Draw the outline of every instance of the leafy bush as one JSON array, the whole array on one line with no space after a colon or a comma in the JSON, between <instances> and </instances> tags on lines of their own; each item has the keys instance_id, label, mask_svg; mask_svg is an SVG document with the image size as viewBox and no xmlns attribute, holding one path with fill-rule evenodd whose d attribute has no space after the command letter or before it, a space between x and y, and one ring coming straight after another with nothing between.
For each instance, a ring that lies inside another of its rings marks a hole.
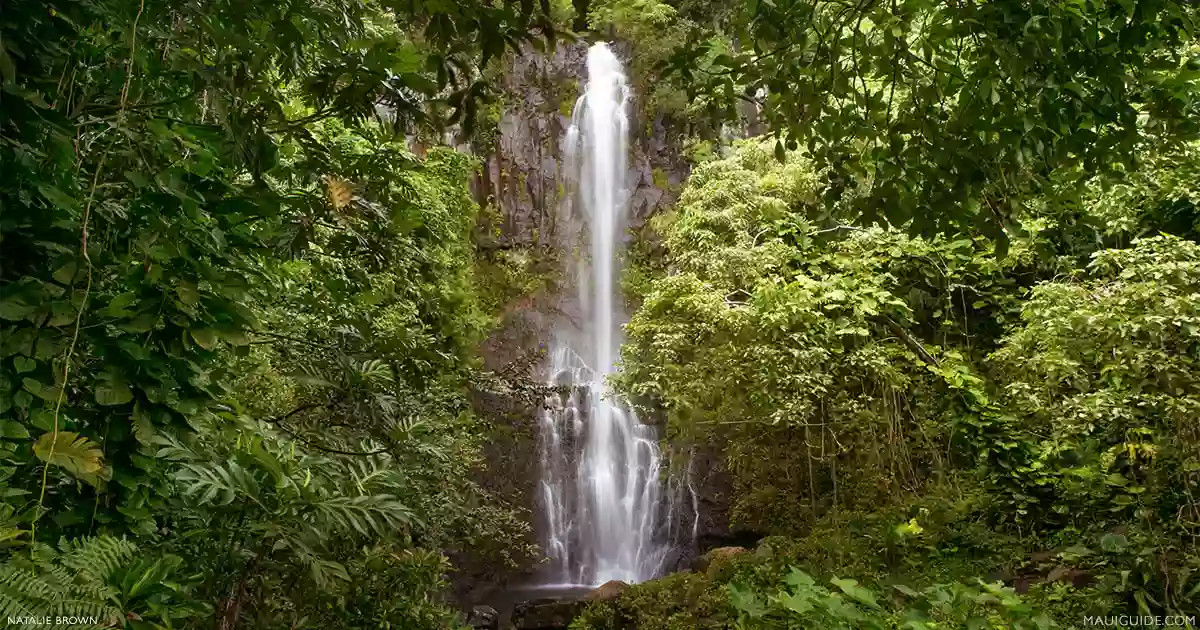
<instances>
[{"instance_id":1,"label":"leafy bush","mask_svg":"<svg viewBox=\"0 0 1200 630\"><path fill-rule=\"evenodd\" d=\"M786 628L791 629L881 629L897 627L919 630L934 630L940 628L1001 628L1015 630L1047 629L1057 627L1048 617L1036 614L1009 588L979 581L977 586L958 584L932 586L919 591L900 585L893 587L904 601L904 606L895 609L880 602L876 593L858 584L855 580L834 577L829 580L832 589L817 583L811 575L793 568L784 580L785 587L763 599L757 592L734 585L729 588L730 602L738 612L736 628L755 629Z\"/></svg>"},{"instance_id":2,"label":"leafy bush","mask_svg":"<svg viewBox=\"0 0 1200 630\"><path fill-rule=\"evenodd\" d=\"M1195 607L1199 590L1193 590L1196 473L1197 327L1197 244L1164 234L1133 239L1125 249L1105 246L1144 230L1162 229L1196 213L1185 180L1194 164L1194 147L1155 162L1159 170L1111 188L1058 188L1021 214L1026 234L1001 255L981 237L915 236L896 227L856 225L843 197L831 202L811 160L801 151L772 155L770 143L752 139L697 167L672 214L655 221L667 253L659 265L644 265L629 284L642 303L629 324L620 387L665 409L669 434L676 440L722 445L735 482L732 515L739 526L814 541L801 554L809 564L832 573L847 567L881 579L897 571L926 584L996 573L1031 590L1062 621L1069 611L1171 613ZM1129 552L1084 558L1066 550L1093 548L1098 540L1127 540ZM1138 220L1105 224L1122 198L1142 205L1127 210Z\"/></svg>"},{"instance_id":3,"label":"leafy bush","mask_svg":"<svg viewBox=\"0 0 1200 630\"><path fill-rule=\"evenodd\" d=\"M1198 481L1197 438L1193 421L1200 406L1200 344L1200 246L1177 238L1159 237L1137 240L1130 249L1097 251L1084 279L1076 282L1048 282L1037 287L1022 310L1023 325L1014 329L993 356L1003 385L1005 407L1018 418L1020 427L1037 437L1035 454L1027 465L1030 505L1016 505L1017 516L1042 527L1062 520L1076 527L1147 519L1172 527L1198 521L1200 506L1190 499Z\"/></svg>"}]
</instances>

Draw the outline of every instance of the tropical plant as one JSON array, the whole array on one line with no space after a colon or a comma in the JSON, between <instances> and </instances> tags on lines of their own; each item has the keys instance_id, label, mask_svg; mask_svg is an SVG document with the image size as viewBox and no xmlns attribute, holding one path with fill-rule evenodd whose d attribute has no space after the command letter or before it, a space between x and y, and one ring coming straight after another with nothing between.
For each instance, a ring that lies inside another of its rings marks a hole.
<instances>
[{"instance_id":1,"label":"tropical plant","mask_svg":"<svg viewBox=\"0 0 1200 630\"><path fill-rule=\"evenodd\" d=\"M999 628L1015 630L1045 629L1059 627L1045 616L1037 614L1009 588L980 581L977 585L953 584L936 585L918 591L902 584L892 587L906 602L895 610L874 592L851 579L833 577L829 580L830 588L820 584L808 574L794 567L784 580L784 587L764 598L757 592L735 584L729 587L730 602L738 612L736 627L740 629L800 628L825 629L881 629L897 627L915 630L930 630L956 628Z\"/></svg>"},{"instance_id":2,"label":"tropical plant","mask_svg":"<svg viewBox=\"0 0 1200 630\"><path fill-rule=\"evenodd\" d=\"M488 499L470 479L478 460L466 396L474 345L490 321L477 307L471 232L476 212L466 187L473 161L445 150L418 157L405 148L403 132L426 136L448 122L467 130L491 90L479 68L506 51L555 36L548 9L523 3L269 2L153 3L105 0L98 2L19 2L7 4L0 20L0 249L0 465L4 552L10 563L33 562L47 542L94 533L131 536L150 556L173 549L199 581L193 594L216 612L218 628L292 626L324 615L323 627L343 625L331 605L350 585L350 571L374 571L373 551L398 559L386 571L407 581L381 605L396 627L443 627L447 609L431 595L444 584L439 549L491 542L503 527L524 527L506 507ZM46 604L72 597L69 584L46 583ZM288 594L277 600L255 600L269 588ZM478 519L469 516L476 501L491 505ZM147 569L130 558L128 571Z\"/></svg>"},{"instance_id":3,"label":"tropical plant","mask_svg":"<svg viewBox=\"0 0 1200 630\"><path fill-rule=\"evenodd\" d=\"M9 626L23 630L35 628L62 628L86 626L145 630L176 627L175 623L203 613L204 606L190 599L187 586L178 582L175 573L183 561L179 556L167 555L151 558L140 554L137 545L125 539L102 536L62 541L57 549L48 545L36 544L31 553L14 556L0 566L0 616L8 620Z\"/></svg>"}]
</instances>

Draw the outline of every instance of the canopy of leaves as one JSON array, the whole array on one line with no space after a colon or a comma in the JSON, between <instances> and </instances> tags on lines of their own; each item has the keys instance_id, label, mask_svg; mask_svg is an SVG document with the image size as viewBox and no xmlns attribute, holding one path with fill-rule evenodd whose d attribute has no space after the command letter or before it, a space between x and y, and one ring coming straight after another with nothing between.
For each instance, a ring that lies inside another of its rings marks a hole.
<instances>
[{"instance_id":1,"label":"canopy of leaves","mask_svg":"<svg viewBox=\"0 0 1200 630\"><path fill-rule=\"evenodd\" d=\"M727 117L736 117L739 100L752 101L780 137L779 151L800 147L815 161L827 183L825 194L833 200L867 182L870 192L854 199L855 214L868 222L880 219L922 234L930 230L981 231L1003 239L1003 229L1054 172L1077 167L1086 174L1130 169L1147 148L1196 137L1200 59L1195 44L1198 10L1196 3L1166 0L1075 0L1063 2L991 1L935 2L923 0L845 2L820 0L750 1L712 9L717 32L740 44L738 49L696 65L714 45L711 27L703 21L668 65L682 83Z\"/></svg>"}]
</instances>

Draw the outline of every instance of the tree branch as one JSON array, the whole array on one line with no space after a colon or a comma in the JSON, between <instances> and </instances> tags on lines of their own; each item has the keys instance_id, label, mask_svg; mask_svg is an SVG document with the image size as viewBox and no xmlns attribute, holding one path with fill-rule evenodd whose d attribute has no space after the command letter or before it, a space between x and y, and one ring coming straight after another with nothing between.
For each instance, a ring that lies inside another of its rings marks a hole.
<instances>
[{"instance_id":1,"label":"tree branch","mask_svg":"<svg viewBox=\"0 0 1200 630\"><path fill-rule=\"evenodd\" d=\"M929 365L940 366L940 362L931 354L925 348L925 347L904 328L888 316L884 315L882 319L887 326L912 350L916 353L921 360Z\"/></svg>"}]
</instances>

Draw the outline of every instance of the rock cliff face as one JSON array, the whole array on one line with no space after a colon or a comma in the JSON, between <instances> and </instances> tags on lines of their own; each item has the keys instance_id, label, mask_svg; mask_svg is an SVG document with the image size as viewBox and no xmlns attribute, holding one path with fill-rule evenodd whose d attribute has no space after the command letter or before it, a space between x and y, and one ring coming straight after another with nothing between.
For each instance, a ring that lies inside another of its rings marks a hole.
<instances>
[{"instance_id":1,"label":"rock cliff face","mask_svg":"<svg viewBox=\"0 0 1200 630\"><path fill-rule=\"evenodd\" d=\"M542 54L531 50L510 59L502 80L504 98L491 149L475 191L481 201L490 200L500 212L503 220L498 240L501 246L537 246L556 243L556 216L566 191L563 141L585 74L587 43L560 44L553 52ZM633 186L630 214L632 227L638 230L649 216L673 203L690 169L680 154L681 133L659 114L646 111L635 95L631 110L631 141L630 170L627 181Z\"/></svg>"},{"instance_id":2,"label":"rock cliff face","mask_svg":"<svg viewBox=\"0 0 1200 630\"><path fill-rule=\"evenodd\" d=\"M531 50L508 59L500 80L505 94L483 145L474 147L485 165L473 188L478 201L495 212L498 230L484 238L483 249L523 251L538 261L538 266L553 277L568 255L557 220L567 189L564 138L585 74L586 43L562 44L547 54ZM635 93L630 113L631 132L628 181L632 187L630 234L639 234L648 218L674 204L690 168L681 155L683 130L660 114L646 111ZM489 468L480 481L492 491L537 516L535 492L538 482L537 409L495 396L478 395L475 407L497 426L485 450ZM507 307L501 326L480 349L486 369L499 370L549 342L555 320L572 310L573 290L564 282L550 281L545 289ZM701 512L697 537L728 530L720 457L711 455L700 462L694 484ZM469 558L460 558L456 591L464 604L488 603L498 589L532 578L533 566L512 572L474 565ZM694 522L690 513L678 513L672 531L690 533ZM686 567L687 557L676 557L677 565Z\"/></svg>"}]
</instances>

